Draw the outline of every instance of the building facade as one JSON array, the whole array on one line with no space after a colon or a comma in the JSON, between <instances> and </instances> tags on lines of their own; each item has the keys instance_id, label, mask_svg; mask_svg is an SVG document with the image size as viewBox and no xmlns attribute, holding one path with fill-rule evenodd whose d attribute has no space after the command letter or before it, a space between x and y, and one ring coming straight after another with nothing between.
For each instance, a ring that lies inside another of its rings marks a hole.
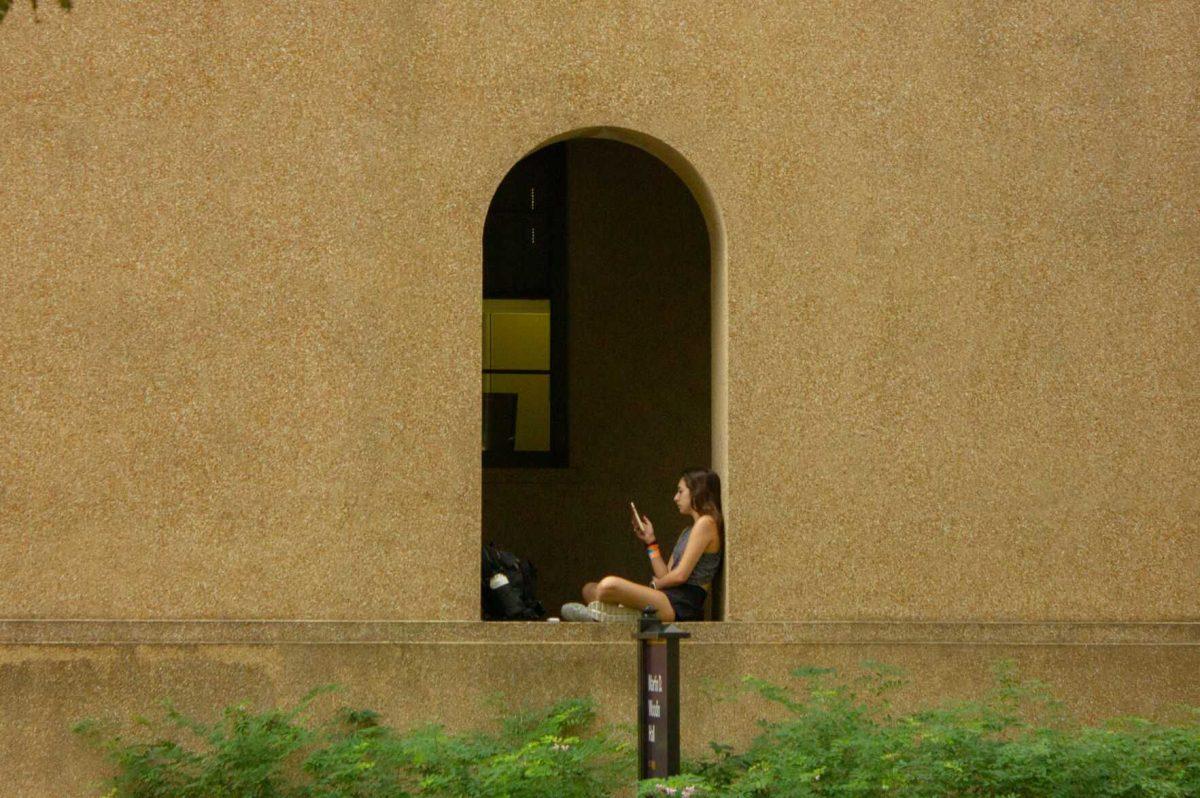
<instances>
[{"instance_id":1,"label":"building facade","mask_svg":"<svg viewBox=\"0 0 1200 798\"><path fill-rule=\"evenodd\" d=\"M848 667L866 658L906 667L908 703L975 693L988 684L988 663L1010 657L1088 718L1200 703L1198 398L1200 197L1196 93L1200 20L1193 3L1060 4L506 3L118 4L86 0L68 14L17 5L0 26L0 364L0 758L10 795L77 795L103 771L68 731L83 716L147 713L162 696L198 713L241 699L283 703L331 680L393 722L476 723L488 692L534 701L591 692L610 720L633 720L635 653L626 627L481 622L479 542L492 537L538 563L548 600L564 600L583 579L644 568L625 513L631 498L673 539L670 493L681 468L710 462L724 478L727 557L708 623L695 625L683 653L684 750L749 736L756 707L711 702L705 684L781 675L803 662ZM484 222L507 174L547 146L565 158L561 327L565 460L545 466L481 463L481 369L485 369Z\"/></svg>"}]
</instances>

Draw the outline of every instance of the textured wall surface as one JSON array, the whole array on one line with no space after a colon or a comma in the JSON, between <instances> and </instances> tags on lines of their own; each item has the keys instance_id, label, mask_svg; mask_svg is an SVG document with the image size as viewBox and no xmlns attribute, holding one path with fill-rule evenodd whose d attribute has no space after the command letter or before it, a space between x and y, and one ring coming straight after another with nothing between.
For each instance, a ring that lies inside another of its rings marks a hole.
<instances>
[{"instance_id":1,"label":"textured wall surface","mask_svg":"<svg viewBox=\"0 0 1200 798\"><path fill-rule=\"evenodd\" d=\"M633 501L653 522L668 551L689 519L681 518L671 500L681 469L710 462L710 346L709 243L701 213L685 186L665 165L636 147L611 140L583 139L567 143L569 275L569 359L570 467L566 469L488 469L483 476L482 530L485 537L530 559L539 569L539 595L553 616L565 601L579 601L582 583L613 573L644 582L652 576L644 550L630 529L628 502Z\"/></svg>"},{"instance_id":2,"label":"textured wall surface","mask_svg":"<svg viewBox=\"0 0 1200 798\"><path fill-rule=\"evenodd\" d=\"M0 763L4 769L4 795L10 798L54 798L100 794L93 788L109 768L68 729L84 717L129 724L136 715L161 719L160 698L170 698L183 711L213 722L224 705L246 700L259 707L289 705L317 684L339 683L345 689L316 703L311 717L323 721L340 705L380 710L386 723L401 729L436 720L454 729L485 728L496 722L497 706L543 705L565 696L592 695L599 701L601 723L636 724L636 657L630 630L622 625L439 623L110 623L0 622ZM1137 714L1165 721L1179 720L1176 701L1200 706L1200 691L1193 676L1200 665L1200 639L1195 624L1052 625L874 624L726 624L689 625L695 636L681 647L681 726L684 752L700 755L710 740L741 745L756 733L755 720L774 716L771 706L735 692L739 675L753 674L797 687L786 673L799 664L831 665L850 678L861 673L859 662L870 659L906 669L905 685L893 698L897 712L983 694L994 685L990 668L1001 659L1013 659L1020 677L1044 680L1071 716L1088 721L1115 714ZM147 737L145 728L132 730L136 740Z\"/></svg>"},{"instance_id":3,"label":"textured wall surface","mask_svg":"<svg viewBox=\"0 0 1200 798\"><path fill-rule=\"evenodd\" d=\"M8 616L165 617L474 618L476 530L479 526L478 386L479 235L488 200L509 166L544 139L597 123L629 128L665 141L689 159L717 197L727 238L730 549L729 618L1195 619L1199 591L1197 397L1197 9L1190 3L1039 8L988 2L922 8L633 3L612 7L388 4L205 8L95 3L34 23L18 8L0 29L3 121L0 241L0 466L3 476L0 606Z\"/></svg>"},{"instance_id":4,"label":"textured wall surface","mask_svg":"<svg viewBox=\"0 0 1200 798\"><path fill-rule=\"evenodd\" d=\"M478 616L480 235L489 199L508 169L523 155L556 136L605 125L686 158L720 234L714 442L725 461L729 530L726 617L735 623L698 649L691 674L732 677L797 661L851 662L862 654L906 663L948 691L979 681L989 652L1015 652L1091 712L1197 703L1195 622L1200 619L1200 9L1193 3L80 3L74 12L18 4L0 26L0 618L27 619L31 637L0 636L0 769L15 773L22 795L59 795L84 779L82 759L59 768L65 722L100 708L147 707L160 693L180 693L195 706L297 695L316 681L348 681L386 711L467 719L469 694L435 692L424 637L387 632L387 646L368 648L350 631L302 624L287 640L255 627L207 641L208 619L428 620L448 635ZM531 642L512 628L474 629L476 648L452 648L457 686L512 681L535 697L583 684L615 717L632 686L620 674L627 630L547 629ZM105 642L103 622L57 625L52 619L181 619L183 641ZM485 665L511 649L536 652L535 685ZM852 620L848 639L774 622ZM693 716L690 747L716 715ZM936 635L907 621L946 622Z\"/></svg>"}]
</instances>

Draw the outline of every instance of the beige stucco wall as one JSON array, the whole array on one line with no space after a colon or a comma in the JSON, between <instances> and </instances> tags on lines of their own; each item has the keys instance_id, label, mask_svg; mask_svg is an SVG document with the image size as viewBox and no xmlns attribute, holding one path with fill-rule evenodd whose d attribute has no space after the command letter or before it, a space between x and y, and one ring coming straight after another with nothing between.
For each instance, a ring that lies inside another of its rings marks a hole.
<instances>
[{"instance_id":1,"label":"beige stucco wall","mask_svg":"<svg viewBox=\"0 0 1200 798\"><path fill-rule=\"evenodd\" d=\"M633 129L666 142L689 160L717 198L726 236L728 289L729 618L1196 618L1197 597L1196 272L1195 9L1190 3L1059 8L949 3L920 9L687 4L604 7L379 4L277 8L86 4L71 15L14 13L3 25L3 204L11 209L0 226L3 522L1 605L9 616L473 618L480 489L477 380L480 225L493 189L518 157L552 135L598 123Z\"/></svg>"}]
</instances>

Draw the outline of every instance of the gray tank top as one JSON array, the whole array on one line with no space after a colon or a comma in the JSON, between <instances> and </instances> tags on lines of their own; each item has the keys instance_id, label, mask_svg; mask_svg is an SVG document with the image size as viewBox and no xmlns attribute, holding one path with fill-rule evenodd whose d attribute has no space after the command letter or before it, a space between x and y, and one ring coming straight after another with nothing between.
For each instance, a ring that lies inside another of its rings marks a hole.
<instances>
[{"instance_id":1,"label":"gray tank top","mask_svg":"<svg viewBox=\"0 0 1200 798\"><path fill-rule=\"evenodd\" d=\"M722 552L703 552L685 583L702 587L712 582L720 564ZM674 547L672 554L672 562L678 562L686 548L692 527L688 526L681 534Z\"/></svg>"}]
</instances>

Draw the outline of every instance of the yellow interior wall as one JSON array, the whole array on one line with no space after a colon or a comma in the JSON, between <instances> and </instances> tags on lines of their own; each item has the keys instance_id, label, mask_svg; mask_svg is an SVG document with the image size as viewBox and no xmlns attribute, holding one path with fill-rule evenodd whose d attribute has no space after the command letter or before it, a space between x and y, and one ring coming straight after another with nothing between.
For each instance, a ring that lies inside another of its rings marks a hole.
<instances>
[{"instance_id":1,"label":"yellow interior wall","mask_svg":"<svg viewBox=\"0 0 1200 798\"><path fill-rule=\"evenodd\" d=\"M483 304L483 368L534 370L548 370L550 366L550 329L551 317L549 300L508 300L484 299ZM515 445L515 451L548 451L550 447L550 375L484 374L484 392L514 393L518 396Z\"/></svg>"}]
</instances>

